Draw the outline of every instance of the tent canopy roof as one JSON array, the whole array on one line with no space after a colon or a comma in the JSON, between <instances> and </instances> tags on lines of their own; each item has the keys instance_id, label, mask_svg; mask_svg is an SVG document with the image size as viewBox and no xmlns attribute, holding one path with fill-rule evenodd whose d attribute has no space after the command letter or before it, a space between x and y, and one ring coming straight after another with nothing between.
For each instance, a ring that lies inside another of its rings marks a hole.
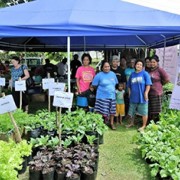
<instances>
[{"instance_id":1,"label":"tent canopy roof","mask_svg":"<svg viewBox=\"0 0 180 180\"><path fill-rule=\"evenodd\" d=\"M85 45L87 49L98 49L127 46L133 47L137 46L141 47L156 46L162 46L166 38L173 40L172 42L167 41L167 45L170 45L179 43L180 27L180 15L166 12L118 0L105 1L103 0L56 0L39 0L2 9L0 11L0 48L8 50L16 49L17 50L24 50L25 47L30 49L37 50L45 48L45 49L50 50L56 49L58 50L66 48L66 37L71 36L71 49L83 49Z\"/></svg>"}]
</instances>

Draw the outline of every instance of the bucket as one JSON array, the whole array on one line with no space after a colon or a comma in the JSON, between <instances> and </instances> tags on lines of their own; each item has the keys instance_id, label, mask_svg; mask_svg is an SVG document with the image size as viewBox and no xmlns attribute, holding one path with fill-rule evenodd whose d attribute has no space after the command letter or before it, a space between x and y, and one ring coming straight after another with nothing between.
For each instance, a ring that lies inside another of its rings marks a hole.
<instances>
[{"instance_id":1,"label":"bucket","mask_svg":"<svg viewBox=\"0 0 180 180\"><path fill-rule=\"evenodd\" d=\"M86 97L77 96L77 101L76 105L82 107L87 107L88 106L88 102Z\"/></svg>"}]
</instances>

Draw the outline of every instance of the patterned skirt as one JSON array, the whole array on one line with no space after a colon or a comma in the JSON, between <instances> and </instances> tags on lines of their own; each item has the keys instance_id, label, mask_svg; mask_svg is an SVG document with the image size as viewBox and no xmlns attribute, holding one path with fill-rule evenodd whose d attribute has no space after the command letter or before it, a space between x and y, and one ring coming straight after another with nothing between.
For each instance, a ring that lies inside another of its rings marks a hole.
<instances>
[{"instance_id":1,"label":"patterned skirt","mask_svg":"<svg viewBox=\"0 0 180 180\"><path fill-rule=\"evenodd\" d=\"M104 116L115 115L116 113L116 100L114 99L96 99L94 111L99 113L103 115Z\"/></svg>"},{"instance_id":2,"label":"patterned skirt","mask_svg":"<svg viewBox=\"0 0 180 180\"><path fill-rule=\"evenodd\" d=\"M160 95L161 96L157 96L149 95L149 113L150 115L155 114L159 114L162 110L162 96Z\"/></svg>"}]
</instances>

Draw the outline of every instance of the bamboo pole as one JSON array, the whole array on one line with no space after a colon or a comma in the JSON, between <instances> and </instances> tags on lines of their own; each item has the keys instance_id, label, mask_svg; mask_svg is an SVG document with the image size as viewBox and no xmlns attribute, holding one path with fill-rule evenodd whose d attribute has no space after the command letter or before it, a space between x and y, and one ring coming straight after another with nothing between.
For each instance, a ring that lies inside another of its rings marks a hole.
<instances>
[{"instance_id":1,"label":"bamboo pole","mask_svg":"<svg viewBox=\"0 0 180 180\"><path fill-rule=\"evenodd\" d=\"M61 141L61 113L62 109L63 108L59 107L59 112L58 121L57 125L58 124L57 130L58 129L59 142L60 148L62 144Z\"/></svg>"}]
</instances>

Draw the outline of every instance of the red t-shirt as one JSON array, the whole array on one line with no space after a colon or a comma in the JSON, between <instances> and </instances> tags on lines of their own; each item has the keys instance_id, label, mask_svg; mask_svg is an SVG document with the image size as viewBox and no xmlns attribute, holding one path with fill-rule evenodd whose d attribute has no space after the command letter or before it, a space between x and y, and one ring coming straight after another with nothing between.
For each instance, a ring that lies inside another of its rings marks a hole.
<instances>
[{"instance_id":1,"label":"red t-shirt","mask_svg":"<svg viewBox=\"0 0 180 180\"><path fill-rule=\"evenodd\" d=\"M151 70L149 73L151 77L152 83L152 85L150 89L149 95L161 95L163 94L163 90L162 83L164 81L169 81L169 78L167 74L163 69L158 67L159 68L154 69L156 70Z\"/></svg>"},{"instance_id":2,"label":"red t-shirt","mask_svg":"<svg viewBox=\"0 0 180 180\"><path fill-rule=\"evenodd\" d=\"M76 74L75 78L76 77L78 80L79 78L80 91L83 92L89 89L89 86L93 79L95 75L95 73L94 69L90 66L86 67L82 66L78 68Z\"/></svg>"}]
</instances>

